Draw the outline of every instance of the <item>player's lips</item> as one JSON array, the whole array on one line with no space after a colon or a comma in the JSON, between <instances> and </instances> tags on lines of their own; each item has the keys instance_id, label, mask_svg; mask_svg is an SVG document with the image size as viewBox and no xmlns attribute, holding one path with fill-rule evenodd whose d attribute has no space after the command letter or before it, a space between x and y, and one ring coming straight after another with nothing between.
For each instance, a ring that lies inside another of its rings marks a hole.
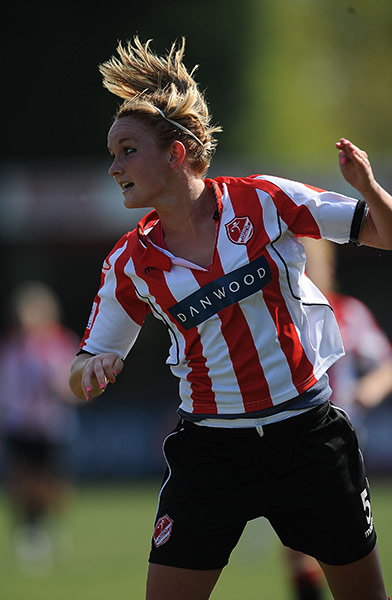
<instances>
[{"instance_id":1,"label":"player's lips","mask_svg":"<svg viewBox=\"0 0 392 600\"><path fill-rule=\"evenodd\" d=\"M132 182L127 181L125 182L118 182L120 186L123 191L124 192L134 186L134 183Z\"/></svg>"}]
</instances>

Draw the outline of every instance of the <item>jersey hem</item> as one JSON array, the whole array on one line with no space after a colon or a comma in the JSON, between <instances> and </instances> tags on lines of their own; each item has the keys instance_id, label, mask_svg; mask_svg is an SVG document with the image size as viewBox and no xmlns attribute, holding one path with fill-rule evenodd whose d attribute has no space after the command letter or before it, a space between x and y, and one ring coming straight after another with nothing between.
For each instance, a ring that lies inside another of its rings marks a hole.
<instances>
[{"instance_id":1,"label":"jersey hem","mask_svg":"<svg viewBox=\"0 0 392 600\"><path fill-rule=\"evenodd\" d=\"M328 383L328 378L326 372L330 365L328 365L320 375L315 383L311 386L301 390L294 398L291 394L284 399L272 406L271 405L261 410L259 402L256 410L245 412L236 412L224 413L220 412L210 413L202 413L190 412L185 405L181 404L177 410L177 414L186 420L195 421L200 421L206 419L216 418L228 420L242 418L261 418L272 417L278 414L286 411L311 408L327 401L332 396L332 391ZM313 386L318 386L317 391L312 392ZM309 397L301 398L304 394L309 394ZM321 381L323 376L326 381ZM308 377L307 382L312 381Z\"/></svg>"}]
</instances>

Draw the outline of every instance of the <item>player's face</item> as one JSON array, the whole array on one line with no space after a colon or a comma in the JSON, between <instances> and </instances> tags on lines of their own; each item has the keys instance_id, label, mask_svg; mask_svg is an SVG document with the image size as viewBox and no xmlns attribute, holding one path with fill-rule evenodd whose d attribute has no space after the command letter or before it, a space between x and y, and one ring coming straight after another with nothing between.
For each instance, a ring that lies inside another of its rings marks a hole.
<instances>
[{"instance_id":1,"label":"player's face","mask_svg":"<svg viewBox=\"0 0 392 600\"><path fill-rule=\"evenodd\" d=\"M159 147L154 131L135 117L127 116L117 120L110 129L108 136L108 148L113 160L109 172L120 186L123 191L124 205L128 208L136 208L155 207L164 197L169 184L170 169L168 165L169 159L168 151Z\"/></svg>"}]
</instances>

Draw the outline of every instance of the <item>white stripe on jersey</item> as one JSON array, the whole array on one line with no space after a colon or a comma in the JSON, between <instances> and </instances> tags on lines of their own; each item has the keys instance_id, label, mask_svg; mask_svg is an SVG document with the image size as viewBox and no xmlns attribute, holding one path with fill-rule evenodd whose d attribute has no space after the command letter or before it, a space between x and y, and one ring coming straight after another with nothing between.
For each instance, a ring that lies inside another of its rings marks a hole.
<instances>
[{"instance_id":1,"label":"white stripe on jersey","mask_svg":"<svg viewBox=\"0 0 392 600\"><path fill-rule=\"evenodd\" d=\"M94 314L90 324L89 330L82 347L85 351L95 355L104 352L113 352L117 353L122 357L126 357L136 340L141 328L126 312L119 302L115 300L117 284L117 278L113 267L116 261L121 255L125 249L125 243L123 247L119 248L111 255L110 259L111 269L105 261L103 269L104 281L98 293L99 300L98 307Z\"/></svg>"},{"instance_id":2,"label":"white stripe on jersey","mask_svg":"<svg viewBox=\"0 0 392 600\"><path fill-rule=\"evenodd\" d=\"M271 318L270 314L260 296L262 291L253 296L248 302L240 302L241 309L248 323L253 321L252 334L258 352L259 358L262 362L264 373L268 383L271 395L276 403L282 395L285 399L296 397L297 391L293 384L290 370L280 345L276 336L275 326ZM269 349L267 353L263 352L266 347Z\"/></svg>"}]
</instances>

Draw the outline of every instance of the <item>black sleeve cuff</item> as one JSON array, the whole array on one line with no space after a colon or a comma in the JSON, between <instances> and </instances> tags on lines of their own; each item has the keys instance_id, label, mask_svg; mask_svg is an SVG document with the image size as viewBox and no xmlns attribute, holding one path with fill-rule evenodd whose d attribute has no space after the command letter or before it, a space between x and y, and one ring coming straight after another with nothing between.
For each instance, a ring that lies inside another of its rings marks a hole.
<instances>
[{"instance_id":1,"label":"black sleeve cuff","mask_svg":"<svg viewBox=\"0 0 392 600\"><path fill-rule=\"evenodd\" d=\"M350 233L350 241L356 245L360 245L358 241L359 236L361 231L368 211L368 207L364 199L360 199L357 204L354 213Z\"/></svg>"}]
</instances>

